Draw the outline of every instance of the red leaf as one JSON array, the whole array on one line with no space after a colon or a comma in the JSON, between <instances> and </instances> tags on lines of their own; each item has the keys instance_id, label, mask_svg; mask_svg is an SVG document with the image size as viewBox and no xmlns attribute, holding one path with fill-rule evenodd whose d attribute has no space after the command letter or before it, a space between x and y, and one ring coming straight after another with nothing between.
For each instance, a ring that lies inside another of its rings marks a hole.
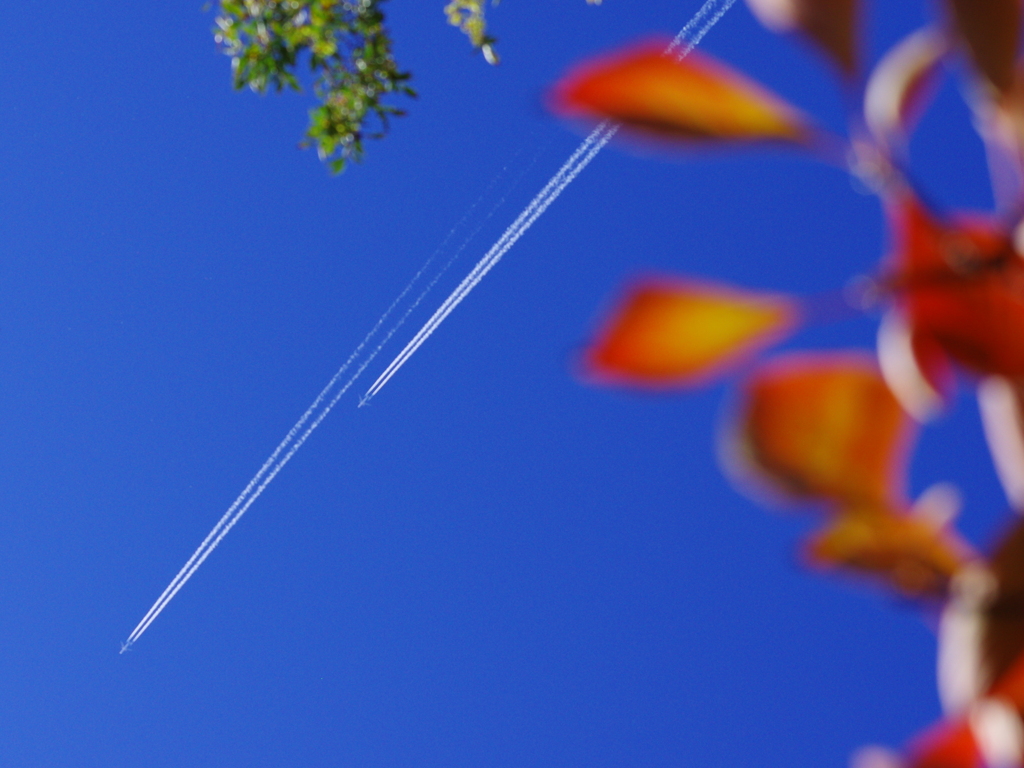
<instances>
[{"instance_id":1,"label":"red leaf","mask_svg":"<svg viewBox=\"0 0 1024 768\"><path fill-rule=\"evenodd\" d=\"M1021 16L1020 0L947 0L954 26L979 74L1000 93L1006 93L1011 88L1014 78L1014 70L1020 38Z\"/></svg>"},{"instance_id":2,"label":"red leaf","mask_svg":"<svg viewBox=\"0 0 1024 768\"><path fill-rule=\"evenodd\" d=\"M889 283L910 325L914 350L923 369L934 366L934 347L974 373L1019 377L1024 375L1024 262L1015 252L1008 232L998 223L978 217L962 217L959 221L942 222L936 218L910 193L896 196L889 209L896 237L896 252L892 260L895 272Z\"/></svg>"},{"instance_id":3,"label":"red leaf","mask_svg":"<svg viewBox=\"0 0 1024 768\"><path fill-rule=\"evenodd\" d=\"M740 364L790 332L798 322L798 308L793 300L777 295L748 292L725 286L682 280L658 279L644 282L631 290L585 355L585 372L599 381L637 386L660 388L694 386L705 382Z\"/></svg>"},{"instance_id":4,"label":"red leaf","mask_svg":"<svg viewBox=\"0 0 1024 768\"><path fill-rule=\"evenodd\" d=\"M614 120L637 134L678 141L775 142L810 144L814 135L802 114L766 89L707 55L692 50L683 60L662 53L663 45L644 44L579 65L554 87L550 100L551 109L563 117Z\"/></svg>"},{"instance_id":5,"label":"red leaf","mask_svg":"<svg viewBox=\"0 0 1024 768\"><path fill-rule=\"evenodd\" d=\"M821 353L784 356L760 367L744 386L744 396L740 408L738 458L782 491L799 499L829 502L834 509L858 507L901 507L906 505L905 482L908 446L915 428L882 379L871 356L857 353Z\"/></svg>"},{"instance_id":6,"label":"red leaf","mask_svg":"<svg viewBox=\"0 0 1024 768\"><path fill-rule=\"evenodd\" d=\"M949 519L933 519L928 509L921 507L929 503L927 493L909 514L882 506L845 508L823 530L808 539L805 550L810 565L821 568L845 570L879 579L905 597L916 598L946 598L951 578L973 557L972 551L953 530L946 525Z\"/></svg>"}]
</instances>

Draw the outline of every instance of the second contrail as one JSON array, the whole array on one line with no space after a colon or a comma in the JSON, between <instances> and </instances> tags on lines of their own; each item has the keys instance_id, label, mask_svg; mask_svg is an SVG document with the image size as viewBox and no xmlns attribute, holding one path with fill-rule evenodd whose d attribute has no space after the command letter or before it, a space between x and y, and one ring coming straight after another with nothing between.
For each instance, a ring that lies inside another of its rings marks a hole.
<instances>
[{"instance_id":1,"label":"second contrail","mask_svg":"<svg viewBox=\"0 0 1024 768\"><path fill-rule=\"evenodd\" d=\"M364 406L375 396L506 253L547 209L611 139L619 129L619 125L606 120L592 131L570 157L480 260L379 376L359 401L360 407ZM665 54L684 59L737 0L707 0L666 48Z\"/></svg>"},{"instance_id":2,"label":"second contrail","mask_svg":"<svg viewBox=\"0 0 1024 768\"><path fill-rule=\"evenodd\" d=\"M136 642L304 443L377 355L469 241L472 234L370 351L339 388L340 382L428 268L445 243L427 261L403 290L291 429L155 602L122 645L122 653ZM377 379L359 402L363 406L379 391L519 239L548 208L618 131L619 125L605 121L594 129L508 228ZM666 53L684 58L737 0L707 0L666 49Z\"/></svg>"}]
</instances>

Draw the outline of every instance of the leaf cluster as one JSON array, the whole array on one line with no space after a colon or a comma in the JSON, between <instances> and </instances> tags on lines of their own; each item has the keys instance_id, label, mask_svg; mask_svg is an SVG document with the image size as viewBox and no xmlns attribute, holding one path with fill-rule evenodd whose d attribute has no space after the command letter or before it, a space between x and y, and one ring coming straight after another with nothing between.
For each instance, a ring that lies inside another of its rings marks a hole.
<instances>
[{"instance_id":1,"label":"leaf cluster","mask_svg":"<svg viewBox=\"0 0 1024 768\"><path fill-rule=\"evenodd\" d=\"M1022 0L943 0L938 18L899 41L870 71L864 72L860 0L746 0L751 11L770 30L802 36L831 63L852 103L846 137L819 129L810 117L727 64L688 49L634 46L576 66L551 92L550 107L569 119L616 122L622 134L673 146L788 145L848 170L878 196L886 215L891 242L873 277L856 279L843 294L812 299L750 291L684 276L648 279L630 289L585 353L583 369L590 379L603 384L654 389L694 387L740 372L736 404L719 437L723 467L739 489L772 506L807 509L820 521L801 549L804 563L819 570L867 578L903 599L940 609L938 682L945 718L896 752L875 748L863 750L853 762L859 768L1024 768L1024 55ZM908 475L919 423L939 417L963 384L975 389L993 463L1015 517L992 552L976 552L959 534L954 521L960 505L955 488L940 482L913 501L908 495ZM951 69L961 74L966 101L987 154L995 204L992 211L944 211L929 203L911 160L910 140L940 81ZM761 356L802 325L854 310L882 311L876 354L851 349Z\"/></svg>"},{"instance_id":2,"label":"leaf cluster","mask_svg":"<svg viewBox=\"0 0 1024 768\"><path fill-rule=\"evenodd\" d=\"M416 96L409 84L410 74L399 68L392 54L392 45L381 7L384 0L221 0L215 23L215 39L232 61L234 88L248 87L261 95L269 90L302 89L296 71L301 58L307 57L314 78L313 89L321 103L310 111L310 121L302 146L316 146L319 155L336 174L350 161L362 159L364 139L384 137L391 117L403 115L405 111L386 101L391 95Z\"/></svg>"}]
</instances>

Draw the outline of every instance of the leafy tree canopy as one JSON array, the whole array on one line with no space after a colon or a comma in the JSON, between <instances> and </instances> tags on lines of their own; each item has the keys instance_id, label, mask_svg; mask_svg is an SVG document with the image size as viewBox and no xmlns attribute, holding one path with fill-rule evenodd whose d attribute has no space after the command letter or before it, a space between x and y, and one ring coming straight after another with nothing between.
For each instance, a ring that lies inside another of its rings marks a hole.
<instances>
[{"instance_id":1,"label":"leafy tree canopy","mask_svg":"<svg viewBox=\"0 0 1024 768\"><path fill-rule=\"evenodd\" d=\"M232 61L234 88L248 87L258 93L287 88L302 90L296 73L301 59L307 59L314 78L313 90L321 103L310 111L310 122L302 146L316 146L319 156L337 174L350 161L359 161L364 154L363 139L384 137L391 117L405 115L405 111L387 101L390 95L415 97L415 92L409 85L410 73L400 69L392 54L392 42L382 9L384 0L221 0L215 23L215 39ZM449 23L460 29L491 64L497 64L496 39L488 33L485 17L486 0L452 0L443 8ZM601 0L586 0L597 5Z\"/></svg>"},{"instance_id":2,"label":"leafy tree canopy","mask_svg":"<svg viewBox=\"0 0 1024 768\"><path fill-rule=\"evenodd\" d=\"M321 103L310 111L310 120L303 146L315 145L319 155L337 173L351 160L362 159L364 138L381 138L387 131L389 118L405 112L384 99L393 94L416 96L408 83L410 75L399 68L391 53L392 43L386 28L380 0L222 0L216 20L215 39L231 57L235 88L248 87L259 93L286 88L301 89L296 72L300 57L307 57L315 79L313 89Z\"/></svg>"}]
</instances>

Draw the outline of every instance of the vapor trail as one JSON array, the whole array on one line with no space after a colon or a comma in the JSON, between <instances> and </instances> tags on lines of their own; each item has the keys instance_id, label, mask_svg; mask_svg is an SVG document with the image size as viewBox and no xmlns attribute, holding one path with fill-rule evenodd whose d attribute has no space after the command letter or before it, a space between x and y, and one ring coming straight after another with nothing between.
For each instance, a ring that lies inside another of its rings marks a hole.
<instances>
[{"instance_id":1,"label":"vapor trail","mask_svg":"<svg viewBox=\"0 0 1024 768\"><path fill-rule=\"evenodd\" d=\"M121 654L130 649L299 449L417 307L482 226L476 228L338 390L330 393L373 339L480 202L479 199L455 226L395 299L286 435L152 606L122 645ZM374 383L360 401L363 406L373 397L556 199L618 131L619 126L606 121L594 129L463 280ZM680 59L687 55L737 0L707 0L667 48L666 53L681 49L676 55ZM503 197L484 218L485 223L502 202Z\"/></svg>"},{"instance_id":2,"label":"vapor trail","mask_svg":"<svg viewBox=\"0 0 1024 768\"><path fill-rule=\"evenodd\" d=\"M383 372L360 400L360 406L367 404L471 291L589 163L618 130L618 126L604 121L590 134L482 258Z\"/></svg>"},{"instance_id":3,"label":"vapor trail","mask_svg":"<svg viewBox=\"0 0 1024 768\"><path fill-rule=\"evenodd\" d=\"M385 312L290 430L213 528L128 637L122 648L122 653L132 645L161 611L191 574L223 537L223 531L233 526L238 508L244 504L243 513L251 501L246 501L255 487L257 495L267 483L257 486L270 468L274 466L282 452L286 450L305 424L313 415L337 383L367 345L379 331L390 315L415 284L425 269L426 264L414 277ZM271 474L272 478L284 463L279 463ZM287 454L283 462L290 458L293 451ZM379 351L379 346L373 352L374 357ZM351 378L345 388L352 385ZM397 329L392 328L389 337Z\"/></svg>"},{"instance_id":4,"label":"vapor trail","mask_svg":"<svg viewBox=\"0 0 1024 768\"><path fill-rule=\"evenodd\" d=\"M374 382L360 400L360 407L364 406L376 395L505 254L547 209L618 131L619 126L606 120L592 131L570 157L487 252ZM673 54L680 60L687 56L737 0L707 0L664 51L666 55Z\"/></svg>"},{"instance_id":5,"label":"vapor trail","mask_svg":"<svg viewBox=\"0 0 1024 768\"><path fill-rule=\"evenodd\" d=\"M129 649L144 632L244 513L333 407L342 394L347 391L428 294L431 289L503 203L504 195L494 204L480 223L463 241L453 254L373 349L352 375L318 415L296 443L291 443L327 397L338 382L380 330L456 233L470 217L484 198L505 172L507 167L489 185L407 284L279 444L162 593L122 645L121 653ZM277 460L287 448L284 458ZM270 475L263 479L272 466Z\"/></svg>"},{"instance_id":6,"label":"vapor trail","mask_svg":"<svg viewBox=\"0 0 1024 768\"><path fill-rule=\"evenodd\" d=\"M666 53L673 53L677 49L681 49L676 55L677 59L685 58L694 48L698 46L702 39L732 6L737 0L707 0L702 6L680 31L666 49ZM703 24L700 23L706 18Z\"/></svg>"}]
</instances>

